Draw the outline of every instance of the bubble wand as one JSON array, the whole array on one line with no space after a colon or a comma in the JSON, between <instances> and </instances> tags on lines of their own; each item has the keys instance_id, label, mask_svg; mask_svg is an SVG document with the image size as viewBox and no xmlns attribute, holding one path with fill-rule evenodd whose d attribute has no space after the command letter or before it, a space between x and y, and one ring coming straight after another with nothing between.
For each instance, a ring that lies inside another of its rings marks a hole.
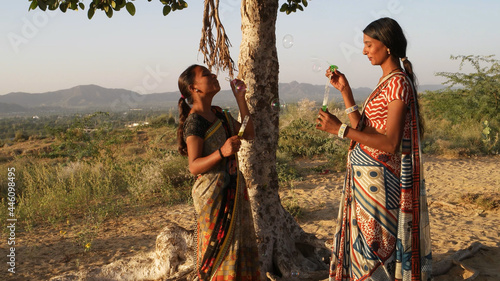
<instances>
[{"instance_id":1,"label":"bubble wand","mask_svg":"<svg viewBox=\"0 0 500 281\"><path fill-rule=\"evenodd\" d=\"M329 79L325 86L324 98L323 100L322 109L325 113L326 112L328 103L329 95L329 88L330 80L331 76L328 76ZM330 70L333 72L339 68L335 65L330 65Z\"/></svg>"},{"instance_id":2,"label":"bubble wand","mask_svg":"<svg viewBox=\"0 0 500 281\"><path fill-rule=\"evenodd\" d=\"M249 115L246 115L243 120L242 124L238 133L238 137L242 137L246 127L249 119Z\"/></svg>"}]
</instances>

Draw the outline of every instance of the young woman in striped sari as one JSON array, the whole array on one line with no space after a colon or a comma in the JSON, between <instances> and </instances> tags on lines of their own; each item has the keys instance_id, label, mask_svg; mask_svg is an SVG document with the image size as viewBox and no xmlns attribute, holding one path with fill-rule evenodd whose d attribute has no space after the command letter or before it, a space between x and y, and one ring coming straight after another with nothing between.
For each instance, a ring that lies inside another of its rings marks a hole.
<instances>
[{"instance_id":1,"label":"young woman in striped sari","mask_svg":"<svg viewBox=\"0 0 500 281\"><path fill-rule=\"evenodd\" d=\"M240 147L241 139L254 139L253 124L250 117L244 132L241 136L237 135L241 125L227 111L223 111L220 107L212 106L212 99L221 89L216 75L203 66L192 65L181 74L178 81L181 98L179 102L180 118L178 132L179 153L188 156L190 173L197 175L192 191L195 209L198 215L197 244L197 273L200 281L217 280L246 280L251 281L260 279L259 265L256 240L251 210L244 178L239 170L236 155ZM238 105L242 119L250 114L245 99L245 84L239 80L232 80L231 86ZM187 103L193 104L191 108Z\"/></svg>"},{"instance_id":2,"label":"young woman in striped sari","mask_svg":"<svg viewBox=\"0 0 500 281\"><path fill-rule=\"evenodd\" d=\"M367 56L372 65L381 66L382 74L378 85L365 102L361 114L355 103L351 89L345 76L337 70L326 72L331 84L341 92L351 127L344 124L334 115L320 110L316 128L351 140L348 157L347 170L334 240L330 274L330 280L430 280L431 266L430 232L421 158L420 143L420 128L415 76L410 62L406 56L407 41L401 28L395 20L388 18L381 18L368 25L364 30L364 45L363 54Z\"/></svg>"}]
</instances>

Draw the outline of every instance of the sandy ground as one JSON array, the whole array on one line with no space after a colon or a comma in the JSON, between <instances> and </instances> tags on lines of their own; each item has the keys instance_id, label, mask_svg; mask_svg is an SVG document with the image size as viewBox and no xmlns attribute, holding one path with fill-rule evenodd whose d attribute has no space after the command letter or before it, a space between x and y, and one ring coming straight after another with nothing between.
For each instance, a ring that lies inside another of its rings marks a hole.
<instances>
[{"instance_id":1,"label":"sandy ground","mask_svg":"<svg viewBox=\"0 0 500 281\"><path fill-rule=\"evenodd\" d=\"M474 242L479 242L485 246L472 257L462 261L462 266L456 265L444 275L438 276L433 280L464 280L472 276L472 272L462 267L474 269L480 273L475 280L500 280L500 208L484 211L480 206L465 202L461 198L462 194L470 193L493 194L498 201L500 197L500 156L459 159L449 159L433 157L425 157L424 169L428 193L434 261L438 262L449 257L459 250L467 248ZM105 221L99 228L90 250L85 251L76 242L83 230L81 225L73 225L71 221L64 224L36 228L29 232L16 232L16 274L8 273L6 261L7 245L7 231L2 232L0 280L47 280L55 276L68 272L87 269L92 266L101 266L111 262L154 250L156 236L169 220L187 227L194 225L194 209L186 204L173 207L158 206L122 217ZM332 238L337 217L343 174L327 172L308 175L303 181L293 183L292 188L281 194L283 200L294 200L301 206L302 214L298 219L305 231L316 234L318 238L325 240ZM303 165L318 165L314 161Z\"/></svg>"}]
</instances>

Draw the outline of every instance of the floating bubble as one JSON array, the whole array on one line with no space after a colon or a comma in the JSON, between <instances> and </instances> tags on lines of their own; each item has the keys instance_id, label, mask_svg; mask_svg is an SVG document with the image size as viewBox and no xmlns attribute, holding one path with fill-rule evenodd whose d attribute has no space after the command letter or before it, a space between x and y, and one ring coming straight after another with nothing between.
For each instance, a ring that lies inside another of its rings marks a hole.
<instances>
[{"instance_id":1,"label":"floating bubble","mask_svg":"<svg viewBox=\"0 0 500 281\"><path fill-rule=\"evenodd\" d=\"M315 72L319 72L317 73L323 72L326 70L330 67L330 65L326 60L316 57L312 57L311 59L312 67L312 71Z\"/></svg>"},{"instance_id":2,"label":"floating bubble","mask_svg":"<svg viewBox=\"0 0 500 281\"><path fill-rule=\"evenodd\" d=\"M291 48L294 44L294 39L292 35L288 34L286 34L283 38L282 42L284 47L288 49L289 48Z\"/></svg>"},{"instance_id":3,"label":"floating bubble","mask_svg":"<svg viewBox=\"0 0 500 281\"><path fill-rule=\"evenodd\" d=\"M314 72L321 72L322 68L323 69L321 65L316 63L313 63L312 70Z\"/></svg>"},{"instance_id":4,"label":"floating bubble","mask_svg":"<svg viewBox=\"0 0 500 281\"><path fill-rule=\"evenodd\" d=\"M274 110L279 111L285 108L286 105L284 101L280 99L276 98L271 100L271 108Z\"/></svg>"}]
</instances>

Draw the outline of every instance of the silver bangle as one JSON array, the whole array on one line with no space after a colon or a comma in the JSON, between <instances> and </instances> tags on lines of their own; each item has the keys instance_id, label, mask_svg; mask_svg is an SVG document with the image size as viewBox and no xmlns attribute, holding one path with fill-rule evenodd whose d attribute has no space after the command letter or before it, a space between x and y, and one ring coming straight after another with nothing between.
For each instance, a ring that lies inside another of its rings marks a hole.
<instances>
[{"instance_id":1,"label":"silver bangle","mask_svg":"<svg viewBox=\"0 0 500 281\"><path fill-rule=\"evenodd\" d=\"M345 108L345 113L348 114L352 113L353 112L358 110L358 106L357 104L353 106L346 109Z\"/></svg>"},{"instance_id":2,"label":"silver bangle","mask_svg":"<svg viewBox=\"0 0 500 281\"><path fill-rule=\"evenodd\" d=\"M338 136L339 138L344 139L345 135L345 132L348 126L346 125L348 124L342 124L339 129L338 132Z\"/></svg>"}]
</instances>

